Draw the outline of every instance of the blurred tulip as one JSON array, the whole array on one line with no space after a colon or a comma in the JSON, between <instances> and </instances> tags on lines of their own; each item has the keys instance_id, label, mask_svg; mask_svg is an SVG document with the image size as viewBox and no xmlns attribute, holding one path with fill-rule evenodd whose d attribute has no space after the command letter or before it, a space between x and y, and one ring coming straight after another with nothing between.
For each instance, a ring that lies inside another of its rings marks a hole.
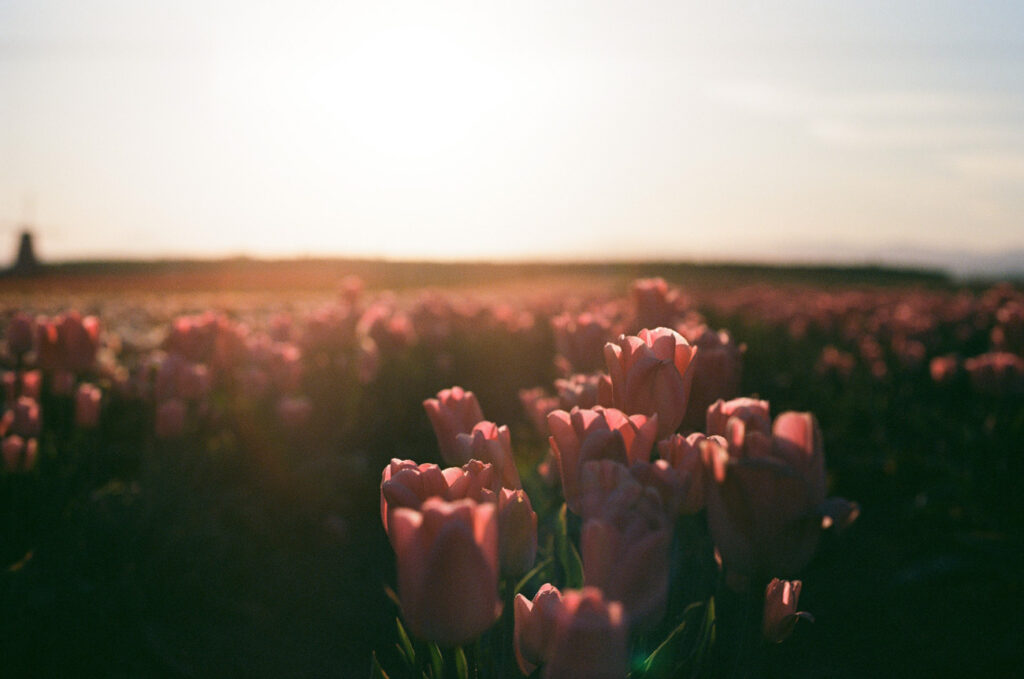
<instances>
[{"instance_id":1,"label":"blurred tulip","mask_svg":"<svg viewBox=\"0 0 1024 679\"><path fill-rule=\"evenodd\" d=\"M26 438L31 438L39 435L41 428L41 421L39 404L36 400L26 396L22 396L17 399L14 408L14 418L11 430L16 434Z\"/></svg>"},{"instance_id":2,"label":"blurred tulip","mask_svg":"<svg viewBox=\"0 0 1024 679\"><path fill-rule=\"evenodd\" d=\"M78 427L86 429L96 428L99 422L102 393L98 387L88 383L81 383L78 388L75 401L75 422Z\"/></svg>"},{"instance_id":3,"label":"blurred tulip","mask_svg":"<svg viewBox=\"0 0 1024 679\"><path fill-rule=\"evenodd\" d=\"M547 433L547 414L559 408L559 398L547 395L541 387L536 387L529 389L520 389L518 393L520 401L529 420L537 432L543 435Z\"/></svg>"},{"instance_id":4,"label":"blurred tulip","mask_svg":"<svg viewBox=\"0 0 1024 679\"><path fill-rule=\"evenodd\" d=\"M180 436L184 433L187 410L187 406L181 399L173 398L161 402L157 407L154 430L157 438L171 438Z\"/></svg>"},{"instance_id":5,"label":"blurred tulip","mask_svg":"<svg viewBox=\"0 0 1024 679\"><path fill-rule=\"evenodd\" d=\"M696 350L692 364L693 377L689 400L683 422L684 430L699 430L704 427L706 410L717 400L735 398L741 391L742 356L746 346L739 345L726 330L713 331L707 325L690 323L677 326L678 331Z\"/></svg>"},{"instance_id":6,"label":"blurred tulip","mask_svg":"<svg viewBox=\"0 0 1024 679\"><path fill-rule=\"evenodd\" d=\"M802 618L813 622L814 618L810 613L797 611L798 602L802 584L800 580L790 581L773 578L766 588L762 630L765 639L773 643L780 643L790 636L798 620Z\"/></svg>"},{"instance_id":7,"label":"blurred tulip","mask_svg":"<svg viewBox=\"0 0 1024 679\"><path fill-rule=\"evenodd\" d=\"M955 355L946 355L933 357L929 366L930 375L933 381L937 384L948 384L954 381L959 373L960 363Z\"/></svg>"},{"instance_id":8,"label":"blurred tulip","mask_svg":"<svg viewBox=\"0 0 1024 679\"><path fill-rule=\"evenodd\" d=\"M519 668L524 675L530 675L541 665L545 663L549 655L562 605L562 596L560 591L549 582L541 586L531 601L521 594L517 594L514 601L514 650Z\"/></svg>"},{"instance_id":9,"label":"blurred tulip","mask_svg":"<svg viewBox=\"0 0 1024 679\"><path fill-rule=\"evenodd\" d=\"M631 295L634 307L634 328L647 328L671 325L676 319L680 304L679 292L670 288L663 278L636 279L631 287Z\"/></svg>"},{"instance_id":10,"label":"blurred tulip","mask_svg":"<svg viewBox=\"0 0 1024 679\"><path fill-rule=\"evenodd\" d=\"M620 336L618 340L605 346L605 357L612 388L613 404L617 408L629 414L658 415L658 439L673 434L682 421L687 409L693 375L692 362L697 350L675 331L664 327L652 330L642 329L637 336Z\"/></svg>"},{"instance_id":11,"label":"blurred tulip","mask_svg":"<svg viewBox=\"0 0 1024 679\"><path fill-rule=\"evenodd\" d=\"M437 398L424 400L423 405L433 426L443 459L450 465L462 464L459 458L459 450L456 444L456 436L461 433L470 434L477 423L484 419L480 406L474 394L457 386L437 393Z\"/></svg>"},{"instance_id":12,"label":"blurred tulip","mask_svg":"<svg viewBox=\"0 0 1024 679\"><path fill-rule=\"evenodd\" d=\"M581 549L586 585L600 587L607 598L622 602L631 625L640 626L655 624L664 616L669 584L669 550L672 538L672 526L656 490L638 483L622 465L608 460L585 463L580 483L584 490L584 523L581 535Z\"/></svg>"},{"instance_id":13,"label":"blurred tulip","mask_svg":"<svg viewBox=\"0 0 1024 679\"><path fill-rule=\"evenodd\" d=\"M658 449L660 457L667 462L678 475L680 484L684 490L678 509L681 514L694 514L705 507L708 480L701 451L701 443L709 438L713 438L719 441L722 446L727 444L721 437L706 437L703 433L695 432L686 437L676 434L669 438L658 442Z\"/></svg>"},{"instance_id":14,"label":"blurred tulip","mask_svg":"<svg viewBox=\"0 0 1024 679\"><path fill-rule=\"evenodd\" d=\"M32 350L34 343L35 327L34 320L26 314L19 312L14 315L9 324L7 330L7 342L8 350L14 357L20 357Z\"/></svg>"},{"instance_id":15,"label":"blurred tulip","mask_svg":"<svg viewBox=\"0 0 1024 679\"><path fill-rule=\"evenodd\" d=\"M573 370L586 371L599 368L603 360L603 348L611 332L608 320L599 315L587 312L576 315L564 313L552 318L551 322L557 352L568 361Z\"/></svg>"},{"instance_id":16,"label":"blurred tulip","mask_svg":"<svg viewBox=\"0 0 1024 679\"><path fill-rule=\"evenodd\" d=\"M637 461L648 461L657 429L657 416L634 415L629 417L617 409L597 407L593 409L583 410L575 408L569 413L559 409L549 414L548 423L552 435L549 439L551 449L557 459L566 503L573 512L580 514L579 482L580 468L583 463L593 460L609 459L627 465Z\"/></svg>"},{"instance_id":17,"label":"blurred tulip","mask_svg":"<svg viewBox=\"0 0 1024 679\"><path fill-rule=\"evenodd\" d=\"M17 435L12 435L5 437L0 445L6 471L10 473L28 472L35 468L38 451L37 440L33 438L25 439Z\"/></svg>"},{"instance_id":18,"label":"blurred tulip","mask_svg":"<svg viewBox=\"0 0 1024 679\"><path fill-rule=\"evenodd\" d=\"M555 631L548 647L548 655L543 675L547 679L621 679L627 675L629 667L627 644L628 632L624 617L622 605L616 601L608 601L600 589L592 587L586 587L581 590L569 590L564 592L556 620Z\"/></svg>"},{"instance_id":19,"label":"blurred tulip","mask_svg":"<svg viewBox=\"0 0 1024 679\"><path fill-rule=\"evenodd\" d=\"M411 630L417 637L447 646L456 646L471 642L492 626L501 613L501 603L498 596L498 527L495 504L462 500L450 503L431 497L423 503L420 511L404 508L395 509L391 515L391 539L396 553L399 591L403 614Z\"/></svg>"},{"instance_id":20,"label":"blurred tulip","mask_svg":"<svg viewBox=\"0 0 1024 679\"><path fill-rule=\"evenodd\" d=\"M494 422L480 421L474 425L470 433L460 433L455 436L455 443L458 463L463 464L473 459L492 464L504 488L521 488L521 482L512 452L510 435L508 427L503 425L499 427Z\"/></svg>"},{"instance_id":21,"label":"blurred tulip","mask_svg":"<svg viewBox=\"0 0 1024 679\"><path fill-rule=\"evenodd\" d=\"M706 416L706 435L726 436L729 419L734 417L744 421L746 431L757 431L768 435L771 430L770 407L768 401L743 397L727 401L719 400L709 407Z\"/></svg>"},{"instance_id":22,"label":"blurred tulip","mask_svg":"<svg viewBox=\"0 0 1024 679\"><path fill-rule=\"evenodd\" d=\"M809 561L816 547L823 522L843 518L852 519L856 514L855 505L839 499L826 502L825 471L821 433L816 420L810 413L786 412L776 419L771 436L757 430L745 431L745 422L738 416L730 417L727 427L728 449L713 438L700 444L712 481L708 489L708 520L711 534L724 566L737 579L765 577L773 573L794 575Z\"/></svg>"},{"instance_id":23,"label":"blurred tulip","mask_svg":"<svg viewBox=\"0 0 1024 679\"><path fill-rule=\"evenodd\" d=\"M499 552L500 570L504 577L517 578L528 572L535 562L538 547L537 530L537 515L533 510L530 500L525 491L503 488L500 493L498 508L499 538Z\"/></svg>"}]
</instances>

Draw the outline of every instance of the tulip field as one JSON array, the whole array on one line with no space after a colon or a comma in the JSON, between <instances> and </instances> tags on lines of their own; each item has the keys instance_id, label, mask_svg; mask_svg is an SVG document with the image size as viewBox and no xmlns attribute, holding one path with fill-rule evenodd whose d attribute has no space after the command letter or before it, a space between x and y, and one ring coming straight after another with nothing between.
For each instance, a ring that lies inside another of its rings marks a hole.
<instances>
[{"instance_id":1,"label":"tulip field","mask_svg":"<svg viewBox=\"0 0 1024 679\"><path fill-rule=\"evenodd\" d=\"M248 269L244 277L136 269L105 274L68 269L34 279L0 278L0 368L4 397L0 434L0 677L373 677L432 679L755 677L1011 676L1024 666L1024 290L1011 284L962 284L921 272L672 266L464 267L379 265L327 271L321 263L309 278Z\"/></svg>"}]
</instances>

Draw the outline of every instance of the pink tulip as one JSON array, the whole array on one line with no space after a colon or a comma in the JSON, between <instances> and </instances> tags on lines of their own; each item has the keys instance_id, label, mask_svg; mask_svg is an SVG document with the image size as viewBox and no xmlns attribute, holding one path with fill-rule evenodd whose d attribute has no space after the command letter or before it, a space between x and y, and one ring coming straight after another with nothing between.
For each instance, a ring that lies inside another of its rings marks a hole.
<instances>
[{"instance_id":1,"label":"pink tulip","mask_svg":"<svg viewBox=\"0 0 1024 679\"><path fill-rule=\"evenodd\" d=\"M78 427L86 429L97 428L99 421L102 393L98 387L88 383L81 383L77 389L75 403L75 420Z\"/></svg>"},{"instance_id":2,"label":"pink tulip","mask_svg":"<svg viewBox=\"0 0 1024 679\"><path fill-rule=\"evenodd\" d=\"M510 433L507 426L497 426L494 422L482 421L475 424L470 433L458 433L455 438L455 446L459 462L463 464L473 459L494 465L502 486L506 488L520 488L521 484L511 447Z\"/></svg>"},{"instance_id":3,"label":"pink tulip","mask_svg":"<svg viewBox=\"0 0 1024 679\"><path fill-rule=\"evenodd\" d=\"M499 539L499 557L501 573L506 577L517 578L528 572L535 562L538 547L537 528L537 516L525 491L503 488L500 493L498 505Z\"/></svg>"},{"instance_id":4,"label":"pink tulip","mask_svg":"<svg viewBox=\"0 0 1024 679\"><path fill-rule=\"evenodd\" d=\"M813 622L814 618L810 613L797 611L798 602L802 584L800 580L792 581L782 580L775 578L766 586L765 599L762 627L763 637L773 643L780 643L790 636L798 620L802 618Z\"/></svg>"},{"instance_id":5,"label":"pink tulip","mask_svg":"<svg viewBox=\"0 0 1024 679\"><path fill-rule=\"evenodd\" d=\"M703 324L680 324L677 329L682 336L697 349L692 366L693 378L687 410L683 423L684 429L698 430L704 427L707 408L717 400L734 398L740 393L742 365L742 356L745 346L737 344L726 330L715 332Z\"/></svg>"},{"instance_id":6,"label":"pink tulip","mask_svg":"<svg viewBox=\"0 0 1024 679\"><path fill-rule=\"evenodd\" d=\"M645 328L663 326L669 326L676 318L680 305L679 292L670 288L663 278L637 279L631 286L631 295L634 306L634 327Z\"/></svg>"},{"instance_id":7,"label":"pink tulip","mask_svg":"<svg viewBox=\"0 0 1024 679\"><path fill-rule=\"evenodd\" d=\"M444 469L442 473L448 486L446 497L449 501L464 499L471 499L478 502L496 502L502 486L494 465L476 460L471 460L461 467L452 467Z\"/></svg>"},{"instance_id":8,"label":"pink tulip","mask_svg":"<svg viewBox=\"0 0 1024 679\"><path fill-rule=\"evenodd\" d=\"M727 432L727 425L730 418L736 417L745 423L746 431L758 431L765 434L769 434L771 430L770 409L768 401L743 397L728 401L718 400L708 408L706 416L706 434L711 435L725 436Z\"/></svg>"},{"instance_id":9,"label":"pink tulip","mask_svg":"<svg viewBox=\"0 0 1024 679\"><path fill-rule=\"evenodd\" d=\"M601 316L588 312L576 315L565 313L551 318L551 325L554 332L555 346L560 356L564 357L574 370L592 370L601 366L604 345L611 333L609 321Z\"/></svg>"},{"instance_id":10,"label":"pink tulip","mask_svg":"<svg viewBox=\"0 0 1024 679\"><path fill-rule=\"evenodd\" d=\"M521 594L517 594L514 601L514 648L519 668L524 675L530 675L548 659L562 605L562 596L560 591L549 582L541 586L531 601Z\"/></svg>"},{"instance_id":11,"label":"pink tulip","mask_svg":"<svg viewBox=\"0 0 1024 679\"><path fill-rule=\"evenodd\" d=\"M15 357L19 357L32 350L34 342L35 328L34 320L29 316L18 311L11 320L7 330L7 344L9 352Z\"/></svg>"},{"instance_id":12,"label":"pink tulip","mask_svg":"<svg viewBox=\"0 0 1024 679\"><path fill-rule=\"evenodd\" d=\"M703 433L695 432L686 437L676 434L669 438L658 442L659 455L676 471L685 490L678 509L681 514L693 514L703 509L706 503L707 473L706 475L701 450L701 443L708 438L716 438L723 447L727 443L720 437L706 437Z\"/></svg>"},{"instance_id":13,"label":"pink tulip","mask_svg":"<svg viewBox=\"0 0 1024 679\"><path fill-rule=\"evenodd\" d=\"M11 428L14 433L26 438L31 438L39 435L41 428L41 424L40 409L38 403L33 399L27 396L23 396L17 399L14 409L14 420Z\"/></svg>"},{"instance_id":14,"label":"pink tulip","mask_svg":"<svg viewBox=\"0 0 1024 679\"><path fill-rule=\"evenodd\" d=\"M597 374L590 375L576 374L564 379L556 379L554 383L560 407L565 410L570 410L575 407L586 409L593 408L599 405L612 406L611 402L602 402L600 385L605 376Z\"/></svg>"},{"instance_id":15,"label":"pink tulip","mask_svg":"<svg viewBox=\"0 0 1024 679\"><path fill-rule=\"evenodd\" d=\"M476 639L496 621L502 609L498 594L498 526L495 504L462 500L450 503L430 497L419 510L396 508L391 515L391 538L397 557L399 594L405 619L415 636L447 646L463 645Z\"/></svg>"},{"instance_id":16,"label":"pink tulip","mask_svg":"<svg viewBox=\"0 0 1024 679\"><path fill-rule=\"evenodd\" d=\"M27 472L32 470L35 466L38 452L37 440L33 438L25 439L17 435L12 435L4 438L0 447L4 462L5 469L10 473Z\"/></svg>"},{"instance_id":17,"label":"pink tulip","mask_svg":"<svg viewBox=\"0 0 1024 679\"><path fill-rule=\"evenodd\" d=\"M739 582L746 578L765 577L771 573L795 574L808 562L814 552L823 523L856 517L856 505L837 499L825 502L825 473L821 434L816 419L809 413L786 412L777 418L770 436L758 430L749 431L740 416L730 417L727 426L728 449L713 437L700 444L711 478L707 499L710 531L725 568Z\"/></svg>"},{"instance_id":18,"label":"pink tulip","mask_svg":"<svg viewBox=\"0 0 1024 679\"><path fill-rule=\"evenodd\" d=\"M627 629L621 604L615 601L607 601L600 588L586 587L581 590L569 590L563 594L543 676L547 679L622 679L628 672Z\"/></svg>"},{"instance_id":19,"label":"pink tulip","mask_svg":"<svg viewBox=\"0 0 1024 679\"><path fill-rule=\"evenodd\" d=\"M581 549L586 585L601 587L607 597L622 603L632 625L642 626L657 623L664 614L669 586L669 552L672 536L672 526L656 490L639 484L622 465L608 460L585 463L580 482L586 492L584 499L584 524L581 535Z\"/></svg>"},{"instance_id":20,"label":"pink tulip","mask_svg":"<svg viewBox=\"0 0 1024 679\"><path fill-rule=\"evenodd\" d=\"M549 439L551 449L558 461L559 472L563 485L563 494L570 509L579 515L581 509L579 494L579 476L581 464L593 460L610 459L625 465L638 461L650 460L650 453L657 428L657 416L636 415L628 417L622 412L613 408L598 407L590 410L573 409L570 413L559 409L549 414L548 423L552 435Z\"/></svg>"},{"instance_id":21,"label":"pink tulip","mask_svg":"<svg viewBox=\"0 0 1024 679\"><path fill-rule=\"evenodd\" d=\"M529 420L537 432L543 434L547 433L547 414L559 408L559 401L557 397L547 395L541 386L529 389L521 389L518 393L520 401Z\"/></svg>"},{"instance_id":22,"label":"pink tulip","mask_svg":"<svg viewBox=\"0 0 1024 679\"><path fill-rule=\"evenodd\" d=\"M440 468L435 464L417 464L410 460L400 460L395 457L381 473L380 501L381 519L386 533L389 529L389 515L391 510L401 507L418 509L428 497L447 497L448 484Z\"/></svg>"},{"instance_id":23,"label":"pink tulip","mask_svg":"<svg viewBox=\"0 0 1024 679\"><path fill-rule=\"evenodd\" d=\"M459 450L456 445L456 436L461 433L470 434L477 423L484 419L480 406L474 394L457 386L437 393L437 398L424 400L423 405L432 424L440 447L442 457L446 463L453 465L463 464L459 459Z\"/></svg>"},{"instance_id":24,"label":"pink tulip","mask_svg":"<svg viewBox=\"0 0 1024 679\"><path fill-rule=\"evenodd\" d=\"M617 342L605 344L605 359L612 386L612 396L615 407L632 414L657 415L659 420L658 437L663 438L675 432L686 413L693 376L691 364L697 350L675 331L667 328L660 327L653 330L642 329L637 336L620 336Z\"/></svg>"}]
</instances>

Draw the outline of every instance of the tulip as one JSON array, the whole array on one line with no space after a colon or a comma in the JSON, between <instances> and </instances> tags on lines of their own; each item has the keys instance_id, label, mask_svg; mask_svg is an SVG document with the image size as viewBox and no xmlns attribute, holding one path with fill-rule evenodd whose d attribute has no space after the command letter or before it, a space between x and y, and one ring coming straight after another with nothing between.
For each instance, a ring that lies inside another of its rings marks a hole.
<instances>
[{"instance_id":1,"label":"tulip","mask_svg":"<svg viewBox=\"0 0 1024 679\"><path fill-rule=\"evenodd\" d=\"M684 429L699 430L704 426L706 409L717 400L733 398L740 394L743 346L738 344L726 330L713 331L705 325L681 324L677 330L697 351L693 359L693 380L686 414L683 423Z\"/></svg>"},{"instance_id":2,"label":"tulip","mask_svg":"<svg viewBox=\"0 0 1024 679\"><path fill-rule=\"evenodd\" d=\"M643 486L634 479L626 468L612 460L585 463L580 484L585 489L584 504L584 524L581 535L581 551L586 585L601 588L608 598L622 602L631 625L641 626L657 623L664 614L669 586L669 552L672 536L672 526L655 489Z\"/></svg>"},{"instance_id":3,"label":"tulip","mask_svg":"<svg viewBox=\"0 0 1024 679\"><path fill-rule=\"evenodd\" d=\"M38 448L37 440L33 438L25 439L17 435L12 435L4 438L0 447L0 453L3 457L5 469L10 473L14 473L31 471L36 463Z\"/></svg>"},{"instance_id":4,"label":"tulip","mask_svg":"<svg viewBox=\"0 0 1024 679\"><path fill-rule=\"evenodd\" d=\"M41 422L39 404L33 399L26 396L22 396L15 402L13 423L11 428L14 433L26 438L31 438L39 435L41 428Z\"/></svg>"},{"instance_id":5,"label":"tulip","mask_svg":"<svg viewBox=\"0 0 1024 679\"><path fill-rule=\"evenodd\" d=\"M685 490L678 508L681 514L693 514L703 509L706 503L707 478L701 452L701 443L708 438L715 438L721 445L725 446L725 440L720 437L706 437L703 433L695 432L686 437L676 434L669 438L658 442L659 456L673 468L679 477L679 482Z\"/></svg>"},{"instance_id":6,"label":"tulip","mask_svg":"<svg viewBox=\"0 0 1024 679\"><path fill-rule=\"evenodd\" d=\"M558 617L562 609L562 594L555 586L547 583L541 586L531 601L521 594L517 594L514 601L514 631L513 644L518 665L523 675L531 675L539 666L547 661L557 625Z\"/></svg>"},{"instance_id":7,"label":"tulip","mask_svg":"<svg viewBox=\"0 0 1024 679\"><path fill-rule=\"evenodd\" d=\"M465 499L470 499L480 502L496 502L501 489L501 482L496 472L494 465L476 460L471 460L461 467L453 467L444 469L442 473L448 486L445 497L450 501Z\"/></svg>"},{"instance_id":8,"label":"tulip","mask_svg":"<svg viewBox=\"0 0 1024 679\"><path fill-rule=\"evenodd\" d=\"M602 316L587 312L575 316L565 313L551 318L551 325L554 332L555 346L559 355L568 361L569 365L575 370L590 370L598 368L602 360L603 346L609 337L611 330L610 322Z\"/></svg>"},{"instance_id":9,"label":"tulip","mask_svg":"<svg viewBox=\"0 0 1024 679\"><path fill-rule=\"evenodd\" d=\"M98 427L102 394L99 388L89 383L80 384L76 393L75 408L75 417L76 425L81 428L90 429Z\"/></svg>"},{"instance_id":10,"label":"tulip","mask_svg":"<svg viewBox=\"0 0 1024 679\"><path fill-rule=\"evenodd\" d=\"M459 458L459 450L456 444L456 436L461 433L470 434L477 423L484 419L480 406L474 394L457 386L437 393L437 398L424 400L423 405L432 424L440 447L442 457L447 464L456 465L464 463Z\"/></svg>"},{"instance_id":11,"label":"tulip","mask_svg":"<svg viewBox=\"0 0 1024 679\"><path fill-rule=\"evenodd\" d=\"M457 457L462 464L474 459L494 465L502 486L506 488L520 488L521 484L511 447L510 433L507 426L497 426L494 422L482 421L475 424L470 433L461 433L456 436L455 445Z\"/></svg>"},{"instance_id":12,"label":"tulip","mask_svg":"<svg viewBox=\"0 0 1024 679\"><path fill-rule=\"evenodd\" d=\"M384 529L388 532L390 511L399 507L418 509L428 497L447 497L448 484L440 468L435 464L417 464L411 460L400 460L394 457L386 468L381 472L380 501L381 518Z\"/></svg>"},{"instance_id":13,"label":"tulip","mask_svg":"<svg viewBox=\"0 0 1024 679\"><path fill-rule=\"evenodd\" d=\"M627 465L637 461L648 461L657 428L657 416L634 415L629 418L622 412L613 408L598 408L583 410L575 408L570 412L556 410L548 415L548 424L552 435L549 439L551 449L558 461L559 472L563 485L563 494L570 509L579 515L581 511L578 488L580 468L583 463L592 460L608 459Z\"/></svg>"},{"instance_id":14,"label":"tulip","mask_svg":"<svg viewBox=\"0 0 1024 679\"><path fill-rule=\"evenodd\" d=\"M585 409L593 408L599 405L612 405L610 400L604 403L601 399L601 390L600 385L605 376L597 374L591 375L576 374L564 379L556 379L554 383L560 407L565 410L570 410L574 407Z\"/></svg>"},{"instance_id":15,"label":"tulip","mask_svg":"<svg viewBox=\"0 0 1024 679\"><path fill-rule=\"evenodd\" d=\"M31 317L19 311L11 320L7 330L7 344L9 352L15 357L19 357L32 350L34 341L33 337L35 333L34 321Z\"/></svg>"},{"instance_id":16,"label":"tulip","mask_svg":"<svg viewBox=\"0 0 1024 679\"><path fill-rule=\"evenodd\" d=\"M706 434L711 435L726 436L728 420L735 417L743 421L747 431L757 431L768 435L771 430L770 409L768 401L749 398L744 397L726 401L720 399L708 408L706 416Z\"/></svg>"},{"instance_id":17,"label":"tulip","mask_svg":"<svg viewBox=\"0 0 1024 679\"><path fill-rule=\"evenodd\" d=\"M615 601L609 601L599 588L586 587L581 590L568 590L563 595L543 674L546 679L622 679L628 672L627 630L622 605Z\"/></svg>"},{"instance_id":18,"label":"tulip","mask_svg":"<svg viewBox=\"0 0 1024 679\"><path fill-rule=\"evenodd\" d=\"M638 336L620 336L617 342L605 344L605 359L611 382L613 403L616 408L632 414L658 415L659 424L657 436L663 438L675 432L686 413L693 375L691 365L697 349L689 345L683 337L673 330L660 327L653 330L641 329Z\"/></svg>"},{"instance_id":19,"label":"tulip","mask_svg":"<svg viewBox=\"0 0 1024 679\"><path fill-rule=\"evenodd\" d=\"M660 278L638 279L631 285L631 294L634 306L634 327L645 328L669 325L675 320L680 302L678 292L670 288L664 279Z\"/></svg>"},{"instance_id":20,"label":"tulip","mask_svg":"<svg viewBox=\"0 0 1024 679\"><path fill-rule=\"evenodd\" d=\"M723 564L737 583L775 573L791 575L799 571L813 555L823 524L856 517L856 505L839 499L825 501L825 472L821 433L816 420L810 413L787 412L777 417L770 436L758 430L747 431L745 423L737 416L731 417L727 424L729 447L712 437L700 444L712 480L707 495L709 529Z\"/></svg>"},{"instance_id":21,"label":"tulip","mask_svg":"<svg viewBox=\"0 0 1024 679\"><path fill-rule=\"evenodd\" d=\"M547 414L559 408L559 401L557 397L547 395L541 386L529 389L521 389L518 393L520 401L529 420L537 432L543 434L547 432Z\"/></svg>"},{"instance_id":22,"label":"tulip","mask_svg":"<svg viewBox=\"0 0 1024 679\"><path fill-rule=\"evenodd\" d=\"M802 618L813 622L814 618L810 613L797 611L799 597L802 586L802 582L798 580L790 581L773 578L766 587L762 630L764 638L773 643L780 643L790 636L798 620Z\"/></svg>"},{"instance_id":23,"label":"tulip","mask_svg":"<svg viewBox=\"0 0 1024 679\"><path fill-rule=\"evenodd\" d=\"M537 515L533 510L530 500L525 491L503 488L499 496L498 509L499 537L499 553L500 567L502 575L509 578L517 578L528 572L535 562L538 547L537 526Z\"/></svg>"},{"instance_id":24,"label":"tulip","mask_svg":"<svg viewBox=\"0 0 1024 679\"><path fill-rule=\"evenodd\" d=\"M436 498L428 498L419 510L396 508L391 515L391 536L397 559L399 594L403 613L411 631L418 637L447 646L463 645L474 640L489 628L500 615L502 606L498 596L498 527L495 504L462 500L450 503Z\"/></svg>"}]
</instances>

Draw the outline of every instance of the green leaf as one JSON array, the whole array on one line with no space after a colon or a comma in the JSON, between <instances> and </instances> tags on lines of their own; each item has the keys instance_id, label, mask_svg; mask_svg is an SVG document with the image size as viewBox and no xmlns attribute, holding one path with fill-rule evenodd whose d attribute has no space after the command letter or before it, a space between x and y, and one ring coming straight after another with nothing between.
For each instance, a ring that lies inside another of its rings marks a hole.
<instances>
[{"instance_id":1,"label":"green leaf","mask_svg":"<svg viewBox=\"0 0 1024 679\"><path fill-rule=\"evenodd\" d=\"M429 643L428 647L433 675L437 679L442 679L443 675L444 661L441 652L436 643Z\"/></svg>"},{"instance_id":2,"label":"green leaf","mask_svg":"<svg viewBox=\"0 0 1024 679\"><path fill-rule=\"evenodd\" d=\"M468 665L464 651L462 647L456 647L455 654L456 674L458 679L469 679Z\"/></svg>"},{"instance_id":3,"label":"green leaf","mask_svg":"<svg viewBox=\"0 0 1024 679\"><path fill-rule=\"evenodd\" d=\"M545 568L553 562L553 557L548 557L540 562L518 581L514 589L512 594L519 594L524 587L537 575Z\"/></svg>"},{"instance_id":4,"label":"green leaf","mask_svg":"<svg viewBox=\"0 0 1024 679\"><path fill-rule=\"evenodd\" d=\"M568 533L567 506L563 503L558 515L556 523L555 542L556 552L565 580L563 587L577 589L582 587L584 583L583 568L579 554L569 538Z\"/></svg>"},{"instance_id":5,"label":"green leaf","mask_svg":"<svg viewBox=\"0 0 1024 679\"><path fill-rule=\"evenodd\" d=\"M389 675L385 672L380 664L375 651L372 653L371 664L371 670L370 679L390 679Z\"/></svg>"},{"instance_id":6,"label":"green leaf","mask_svg":"<svg viewBox=\"0 0 1024 679\"><path fill-rule=\"evenodd\" d=\"M416 659L414 647L399 618L396 617L396 625L400 641L400 649L406 658L407 662L410 667L414 667L416 663Z\"/></svg>"},{"instance_id":7,"label":"green leaf","mask_svg":"<svg viewBox=\"0 0 1024 679\"><path fill-rule=\"evenodd\" d=\"M699 607L704 605L703 602L694 602L685 608L682 614L683 621L676 627L669 634L655 650L640 664L639 668L646 679L651 679L655 677L669 677L671 673L674 658L678 656L678 648L672 648L687 629L687 618L692 611Z\"/></svg>"}]
</instances>

